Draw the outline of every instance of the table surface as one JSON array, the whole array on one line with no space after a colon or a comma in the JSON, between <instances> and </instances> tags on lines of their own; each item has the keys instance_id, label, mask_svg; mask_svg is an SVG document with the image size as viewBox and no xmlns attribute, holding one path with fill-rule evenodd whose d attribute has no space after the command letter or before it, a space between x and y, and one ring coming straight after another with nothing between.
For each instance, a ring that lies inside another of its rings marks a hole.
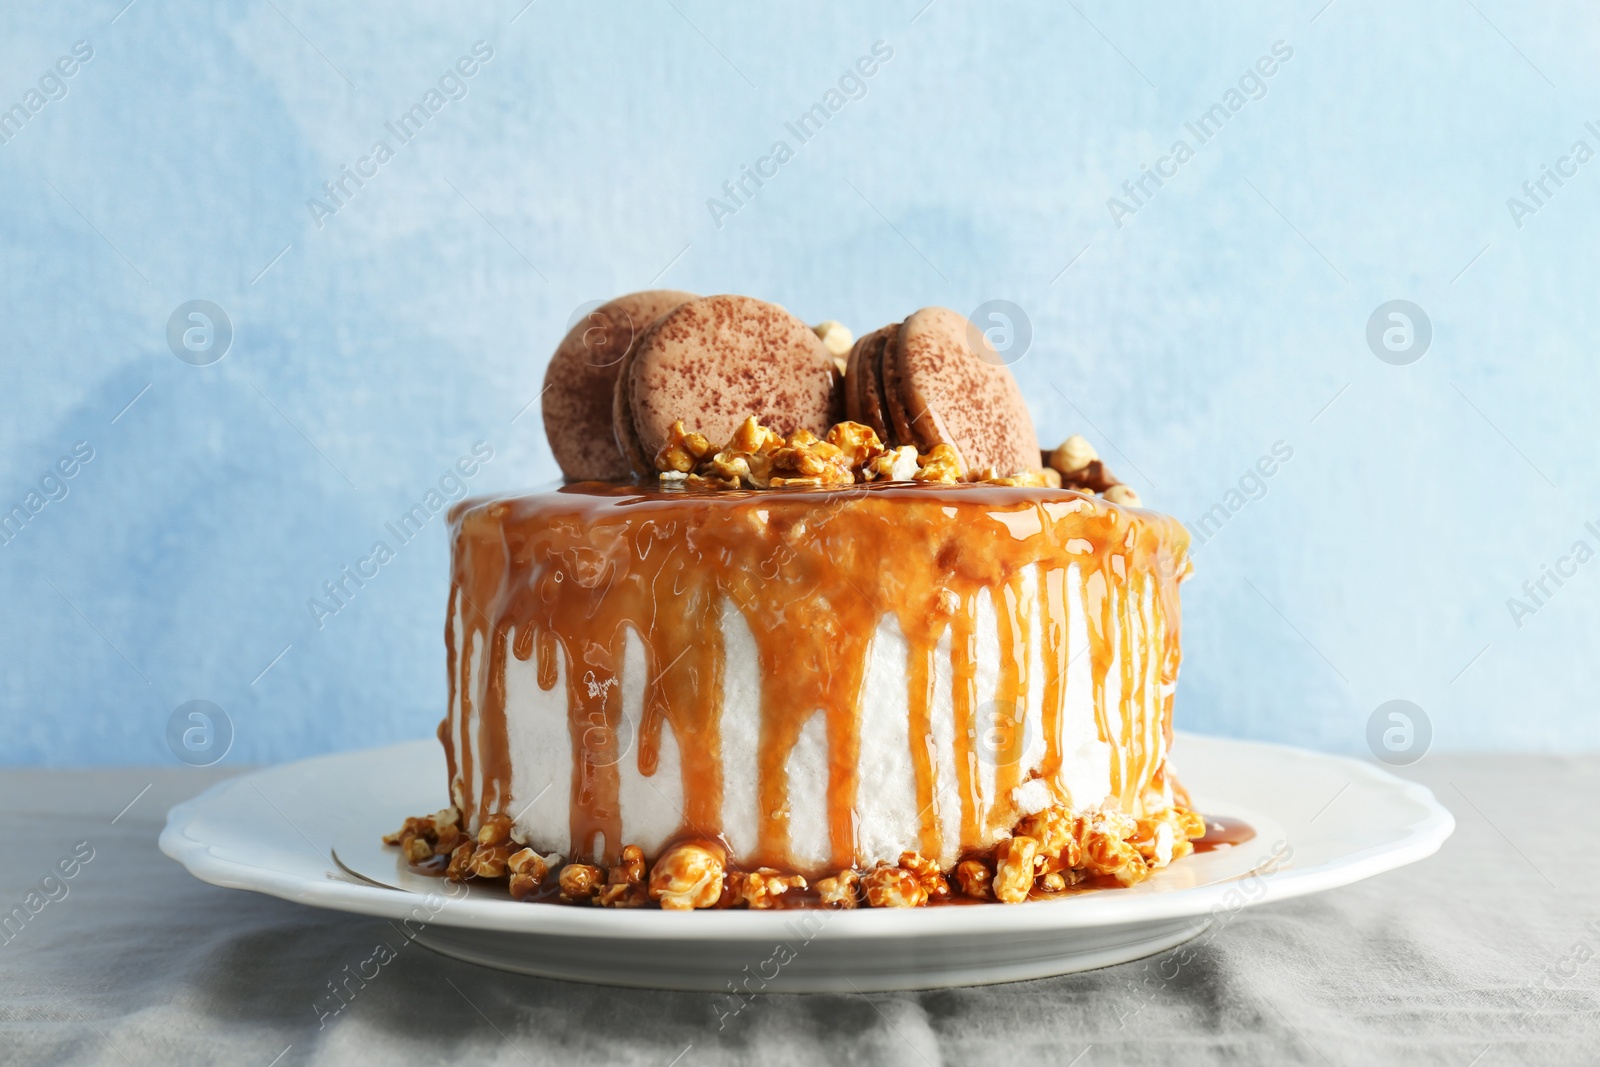
<instances>
[{"instance_id":1,"label":"table surface","mask_svg":"<svg viewBox=\"0 0 1600 1067\"><path fill-rule=\"evenodd\" d=\"M329 983L397 938L385 922L202 884L157 850L167 808L234 770L0 771L0 799L14 847L0 874L0 913L33 900L37 913L15 930L0 930L0 1059L6 1063L149 1064L227 1063L279 1067L328 1063L435 1064L839 1065L1201 1063L1435 1064L1596 1063L1600 1056L1600 865L1591 815L1600 807L1600 756L1432 755L1402 773L1430 786L1458 820L1457 832L1435 858L1345 889L1242 912L1185 966L1163 975L1160 957L1082 974L1008 985L910 993L764 996L720 1030L711 995L595 987L489 971L414 948L401 952L336 1015L325 1016ZM40 885L64 859L74 877Z\"/></svg>"}]
</instances>

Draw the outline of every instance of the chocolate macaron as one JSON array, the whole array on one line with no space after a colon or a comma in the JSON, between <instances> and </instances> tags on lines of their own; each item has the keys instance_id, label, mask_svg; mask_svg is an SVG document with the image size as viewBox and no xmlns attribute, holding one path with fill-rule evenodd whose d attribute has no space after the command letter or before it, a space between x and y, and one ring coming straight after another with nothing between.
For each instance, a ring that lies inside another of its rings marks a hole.
<instances>
[{"instance_id":1,"label":"chocolate macaron","mask_svg":"<svg viewBox=\"0 0 1600 1067\"><path fill-rule=\"evenodd\" d=\"M1038 467L1039 450L1031 418L1017 382L985 337L957 312L935 307L917 310L902 323L865 336L853 352L849 368L856 380L847 383L846 395L863 421L893 445L912 445L924 454L940 443L952 445L962 457L967 473L992 469L1006 476Z\"/></svg>"},{"instance_id":2,"label":"chocolate macaron","mask_svg":"<svg viewBox=\"0 0 1600 1067\"><path fill-rule=\"evenodd\" d=\"M901 324L894 323L866 335L856 342L849 354L846 366L845 398L847 416L850 420L870 427L886 445L894 443L882 378L883 352L896 340Z\"/></svg>"},{"instance_id":3,"label":"chocolate macaron","mask_svg":"<svg viewBox=\"0 0 1600 1067\"><path fill-rule=\"evenodd\" d=\"M625 480L631 476L631 466L617 446L613 430L613 393L626 354L654 320L677 305L696 298L692 293L667 290L648 290L625 295L594 308L576 322L553 354L545 372L542 411L546 433L553 454L567 480Z\"/></svg>"},{"instance_id":4,"label":"chocolate macaron","mask_svg":"<svg viewBox=\"0 0 1600 1067\"><path fill-rule=\"evenodd\" d=\"M749 415L785 436L803 428L823 436L837 415L839 373L830 353L809 325L779 306L739 295L719 295L687 301L655 320L627 355L618 380L613 409L615 431L620 450L627 453L638 475L653 475L652 458L667 440L672 422L679 419L714 442L724 442Z\"/></svg>"}]
</instances>

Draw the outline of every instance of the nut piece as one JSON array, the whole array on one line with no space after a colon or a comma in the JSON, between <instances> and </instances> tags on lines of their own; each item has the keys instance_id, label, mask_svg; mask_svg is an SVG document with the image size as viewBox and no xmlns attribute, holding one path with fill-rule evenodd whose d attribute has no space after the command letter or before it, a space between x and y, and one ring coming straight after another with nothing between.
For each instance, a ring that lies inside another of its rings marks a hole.
<instances>
[{"instance_id":1,"label":"nut piece","mask_svg":"<svg viewBox=\"0 0 1600 1067\"><path fill-rule=\"evenodd\" d=\"M993 882L993 890L998 900L1007 903L1019 903L1026 899L1035 879L1035 862L1038 852L1038 841L1025 835L1019 835L999 842L995 849L995 874Z\"/></svg>"},{"instance_id":2,"label":"nut piece","mask_svg":"<svg viewBox=\"0 0 1600 1067\"><path fill-rule=\"evenodd\" d=\"M713 843L704 841L688 841L671 846L659 856L649 876L649 896L667 910L687 910L715 906L722 895L725 860L723 850Z\"/></svg>"},{"instance_id":3,"label":"nut piece","mask_svg":"<svg viewBox=\"0 0 1600 1067\"><path fill-rule=\"evenodd\" d=\"M855 481L852 460L849 453L835 444L815 438L809 431L802 429L790 436L788 444L772 453L772 486L795 485L850 485Z\"/></svg>"},{"instance_id":4,"label":"nut piece","mask_svg":"<svg viewBox=\"0 0 1600 1067\"><path fill-rule=\"evenodd\" d=\"M1109 486L1103 493L1103 498L1111 503L1134 507L1140 506L1141 501L1137 492L1127 485L1119 483Z\"/></svg>"},{"instance_id":5,"label":"nut piece","mask_svg":"<svg viewBox=\"0 0 1600 1067\"><path fill-rule=\"evenodd\" d=\"M984 862L974 859L969 859L957 864L955 875L964 895L977 899L984 900L992 899L992 891L993 873Z\"/></svg>"},{"instance_id":6,"label":"nut piece","mask_svg":"<svg viewBox=\"0 0 1600 1067\"><path fill-rule=\"evenodd\" d=\"M610 869L606 885L599 890L596 899L601 906L624 908L641 907L648 903L649 898L645 884L646 869L641 848L629 844L622 851L620 862Z\"/></svg>"},{"instance_id":7,"label":"nut piece","mask_svg":"<svg viewBox=\"0 0 1600 1067\"><path fill-rule=\"evenodd\" d=\"M634 908L643 907L649 902L647 892L644 887L624 884L607 884L599 889L595 898L595 903L602 907L615 908Z\"/></svg>"},{"instance_id":8,"label":"nut piece","mask_svg":"<svg viewBox=\"0 0 1600 1067\"><path fill-rule=\"evenodd\" d=\"M855 870L847 868L836 875L817 882L816 887L824 906L839 909L854 909L859 905L861 896L861 877Z\"/></svg>"},{"instance_id":9,"label":"nut piece","mask_svg":"<svg viewBox=\"0 0 1600 1067\"><path fill-rule=\"evenodd\" d=\"M703 434L686 432L683 421L679 419L670 426L668 438L653 458L657 471L691 472L698 462L713 452L713 447Z\"/></svg>"},{"instance_id":10,"label":"nut piece","mask_svg":"<svg viewBox=\"0 0 1600 1067\"><path fill-rule=\"evenodd\" d=\"M827 320L812 327L813 331L822 341L824 346L834 358L842 358L848 354L854 342L854 337L851 330L835 320Z\"/></svg>"},{"instance_id":11,"label":"nut piece","mask_svg":"<svg viewBox=\"0 0 1600 1067\"><path fill-rule=\"evenodd\" d=\"M878 866L864 875L862 881L867 901L872 907L916 907L925 904L928 898L926 890L914 874L898 866Z\"/></svg>"},{"instance_id":12,"label":"nut piece","mask_svg":"<svg viewBox=\"0 0 1600 1067\"><path fill-rule=\"evenodd\" d=\"M1049 456L1049 466L1061 474L1066 475L1081 471L1091 463L1099 458L1097 451L1084 437L1078 434L1073 434L1064 440Z\"/></svg>"},{"instance_id":13,"label":"nut piece","mask_svg":"<svg viewBox=\"0 0 1600 1067\"><path fill-rule=\"evenodd\" d=\"M748 416L735 432L723 450L751 454L768 452L784 445L784 440L780 434L760 424L755 416Z\"/></svg>"}]
</instances>

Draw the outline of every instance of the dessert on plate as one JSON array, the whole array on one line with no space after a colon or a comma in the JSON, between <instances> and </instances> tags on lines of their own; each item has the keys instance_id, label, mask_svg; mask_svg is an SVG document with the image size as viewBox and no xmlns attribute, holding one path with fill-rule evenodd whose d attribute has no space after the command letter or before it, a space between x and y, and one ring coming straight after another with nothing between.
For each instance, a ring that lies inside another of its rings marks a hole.
<instances>
[{"instance_id":1,"label":"dessert on plate","mask_svg":"<svg viewBox=\"0 0 1600 1067\"><path fill-rule=\"evenodd\" d=\"M1133 885L1188 853L1205 830L1168 764L1179 653L1179 584L1189 573L1187 532L1176 520L1145 509L1078 435L1042 454L1019 386L982 334L956 312L930 307L854 341L837 322L813 328L778 306L749 298L651 290L606 303L574 326L547 367L543 410L550 447L568 481L546 492L465 500L452 508L452 578L445 630L450 702L438 732L447 757L450 806L387 837L413 865L459 879L504 879L517 900L670 908L912 905L1036 899L1092 887Z\"/></svg>"}]
</instances>

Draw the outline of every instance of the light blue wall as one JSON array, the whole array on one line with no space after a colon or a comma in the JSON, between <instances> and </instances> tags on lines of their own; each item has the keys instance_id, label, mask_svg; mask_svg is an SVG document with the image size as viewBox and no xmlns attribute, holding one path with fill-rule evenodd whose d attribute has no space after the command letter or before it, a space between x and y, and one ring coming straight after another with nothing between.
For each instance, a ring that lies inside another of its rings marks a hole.
<instances>
[{"instance_id":1,"label":"light blue wall","mask_svg":"<svg viewBox=\"0 0 1600 1067\"><path fill-rule=\"evenodd\" d=\"M438 518L319 631L305 603L481 439L495 450L474 491L538 484L556 473L533 407L546 357L580 304L649 285L754 294L865 331L929 303L962 309L1005 298L1027 310L1035 340L1016 366L1044 439L1084 431L1151 504L1194 522L1281 440L1294 454L1198 553L1186 600L1181 726L1362 752L1369 713L1397 696L1426 708L1439 748L1600 745L1600 562L1588 562L1518 627L1506 601L1600 522L1595 300L1600 162L1591 162L1517 226L1506 200L1600 125L1600 12L1507 3L1151 5L832 4L816 17L685 0L600 7L552 0L485 5L201 3L113 2L9 6L0 18L0 107L19 101L80 39L94 54L0 151L0 503L9 508L81 440L95 455L0 553L0 709L8 763L171 762L162 734L171 709L194 698L225 707L238 733L231 760L267 761L427 734L442 711L446 544ZM894 55L750 201L717 226L706 202L777 139L880 39ZM164 336L173 309L196 298L223 306L236 332L225 359L198 368L176 359ZM1420 362L1390 366L1367 348L1368 315L1392 298L1425 308L1434 336ZM481 39L494 55L407 145L384 130ZM1280 40L1294 53L1206 145L1185 129ZM383 138L396 155L319 229L306 201ZM1181 136L1196 154L1118 227L1106 202Z\"/></svg>"}]
</instances>

